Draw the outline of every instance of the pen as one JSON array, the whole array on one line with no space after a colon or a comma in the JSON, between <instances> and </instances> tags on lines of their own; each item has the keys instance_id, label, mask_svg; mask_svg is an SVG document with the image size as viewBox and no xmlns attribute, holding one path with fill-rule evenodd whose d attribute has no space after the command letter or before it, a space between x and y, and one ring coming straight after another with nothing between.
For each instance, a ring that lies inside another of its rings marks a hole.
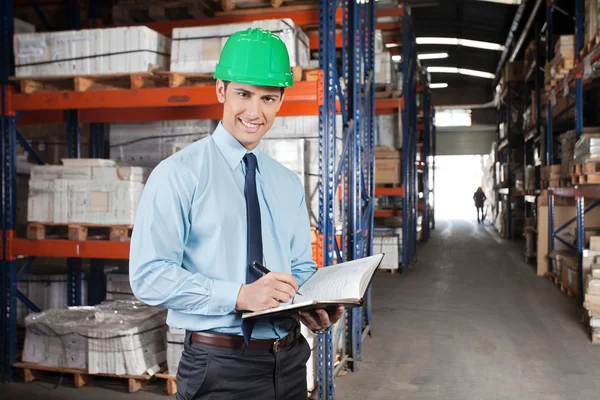
<instances>
[{"instance_id":1,"label":"pen","mask_svg":"<svg viewBox=\"0 0 600 400\"><path fill-rule=\"evenodd\" d=\"M261 262L254 261L252 264L253 268L263 275L265 275L271 272L271 271L260 263ZM302 296L302 294L298 291L296 289L296 294Z\"/></svg>"}]
</instances>

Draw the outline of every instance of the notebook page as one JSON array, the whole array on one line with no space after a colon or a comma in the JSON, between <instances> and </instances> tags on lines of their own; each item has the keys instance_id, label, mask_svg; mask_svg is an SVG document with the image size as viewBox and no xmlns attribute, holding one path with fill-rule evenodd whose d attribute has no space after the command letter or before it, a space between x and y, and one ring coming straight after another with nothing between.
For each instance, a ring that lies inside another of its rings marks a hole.
<instances>
[{"instance_id":1,"label":"notebook page","mask_svg":"<svg viewBox=\"0 0 600 400\"><path fill-rule=\"evenodd\" d=\"M364 274L372 269L374 265L378 265L381 258L380 256L373 256L319 269L299 290L303 294L295 296L294 303L298 303L309 300L335 300L353 298L362 298L360 288L362 279Z\"/></svg>"}]
</instances>

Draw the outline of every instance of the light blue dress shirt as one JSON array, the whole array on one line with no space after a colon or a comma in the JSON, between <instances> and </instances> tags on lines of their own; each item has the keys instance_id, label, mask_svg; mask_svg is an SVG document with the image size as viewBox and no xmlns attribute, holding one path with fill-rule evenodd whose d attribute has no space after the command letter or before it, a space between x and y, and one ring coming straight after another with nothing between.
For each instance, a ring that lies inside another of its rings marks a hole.
<instances>
[{"instance_id":1,"label":"light blue dress shirt","mask_svg":"<svg viewBox=\"0 0 600 400\"><path fill-rule=\"evenodd\" d=\"M241 313L234 310L241 285L246 281L246 261L247 235L246 204L244 192L245 165L242 159L248 151L219 124L212 135L188 146L159 164L148 179L138 207L130 248L130 280L133 292L137 298L148 304L169 309L167 323L172 327L195 331L209 330L241 335ZM258 159L257 188L261 212L264 264L272 271L291 273L301 286L315 271L316 265L312 258L309 221L303 186L297 176L257 148L252 151ZM271 338L284 337L294 325L294 320L259 320L253 331L253 338Z\"/></svg>"}]
</instances>

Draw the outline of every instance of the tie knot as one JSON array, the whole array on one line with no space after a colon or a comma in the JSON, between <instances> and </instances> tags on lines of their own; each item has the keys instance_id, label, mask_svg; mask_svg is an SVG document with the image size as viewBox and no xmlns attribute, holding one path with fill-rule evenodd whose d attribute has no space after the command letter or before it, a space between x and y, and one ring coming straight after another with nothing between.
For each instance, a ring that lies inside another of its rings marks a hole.
<instances>
[{"instance_id":1,"label":"tie knot","mask_svg":"<svg viewBox=\"0 0 600 400\"><path fill-rule=\"evenodd\" d=\"M257 166L257 160L256 156L252 153L247 153L243 158L249 171L255 171Z\"/></svg>"}]
</instances>

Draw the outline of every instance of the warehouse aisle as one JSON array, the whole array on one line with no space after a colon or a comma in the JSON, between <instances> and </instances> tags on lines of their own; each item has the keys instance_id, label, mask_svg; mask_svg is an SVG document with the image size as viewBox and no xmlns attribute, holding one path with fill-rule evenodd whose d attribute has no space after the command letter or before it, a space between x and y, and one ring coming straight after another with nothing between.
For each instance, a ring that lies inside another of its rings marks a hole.
<instances>
[{"instance_id":1,"label":"warehouse aisle","mask_svg":"<svg viewBox=\"0 0 600 400\"><path fill-rule=\"evenodd\" d=\"M536 277L532 268L523 262L521 243L500 242L497 237L475 222L461 221L439 221L430 241L417 252L420 256L417 268L406 276L379 274L374 284L374 337L363 343L363 358L359 372L336 380L336 398L347 400L405 399L410 400L485 400L507 399L545 400L596 399L600 398L600 348L592 346L578 321L581 313L572 300L566 298L546 279Z\"/></svg>"},{"instance_id":2,"label":"warehouse aisle","mask_svg":"<svg viewBox=\"0 0 600 400\"><path fill-rule=\"evenodd\" d=\"M600 347L592 347L578 321L580 312L572 300L566 298L547 280L536 277L532 269L522 261L522 247L520 243L502 242L492 233L493 229L464 221L439 221L430 242L421 248L418 267L406 276L378 273L374 285L374 318L375 336L364 343L363 358L358 373L336 379L336 399L349 400L539 400L596 400L600 391ZM54 381L0 385L0 389L7 399L43 398L49 400L85 398L89 400L122 399L175 399L162 394L163 386L153 384L134 395L124 392L124 386L111 381L95 383L112 389L108 392L98 387L73 388L67 376L64 385L54 390L58 375Z\"/></svg>"}]
</instances>

